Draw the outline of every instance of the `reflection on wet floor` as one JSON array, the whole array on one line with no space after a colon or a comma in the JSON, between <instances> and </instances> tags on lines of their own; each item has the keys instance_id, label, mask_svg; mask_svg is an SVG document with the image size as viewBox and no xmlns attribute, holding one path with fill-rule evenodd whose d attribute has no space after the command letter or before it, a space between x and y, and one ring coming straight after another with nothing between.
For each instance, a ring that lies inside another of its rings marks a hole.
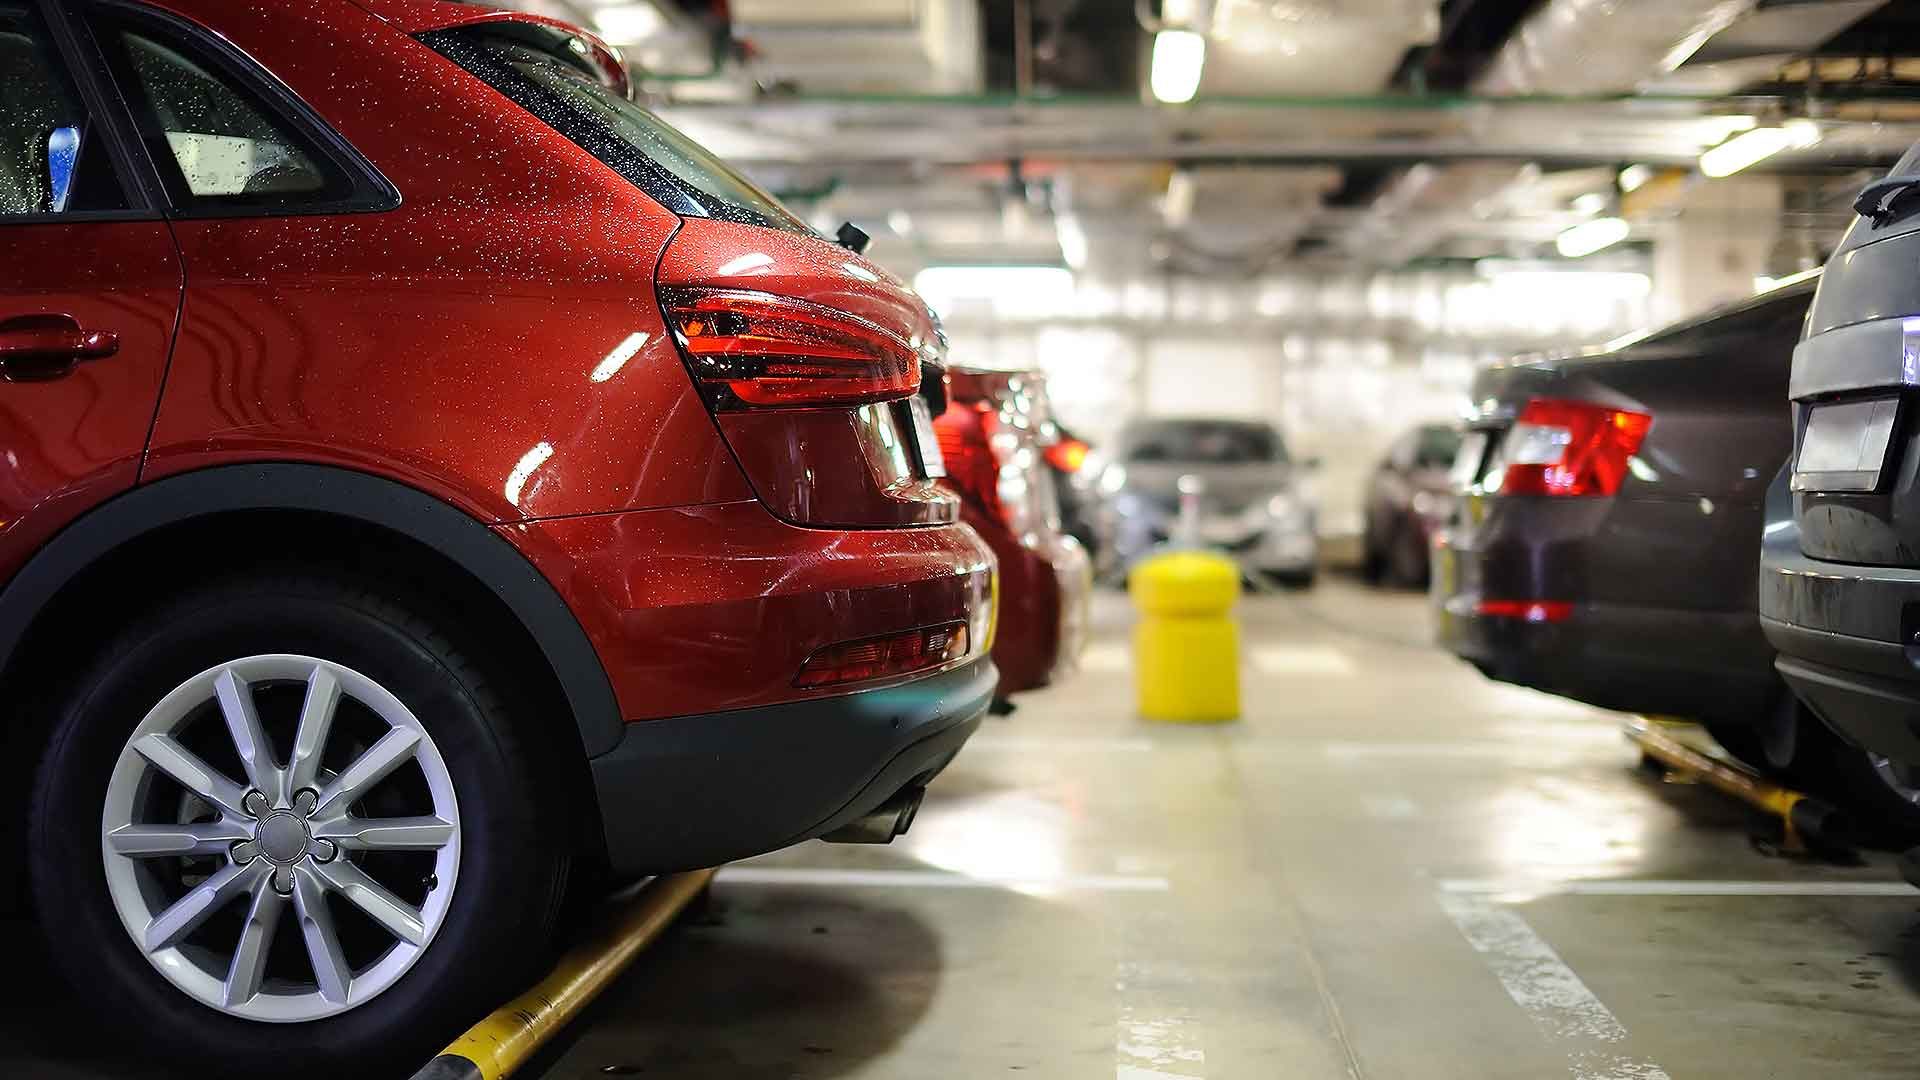
<instances>
[{"instance_id":1,"label":"reflection on wet floor","mask_svg":"<svg viewBox=\"0 0 1920 1080\"><path fill-rule=\"evenodd\" d=\"M1612 1077L1909 1074L1909 1035L1920 1011L1920 900L1879 857L1848 868L1764 856L1749 842L1749 813L1705 789L1656 784L1637 772L1615 716L1492 682L1426 646L1422 597L1369 591L1335 580L1307 594L1252 597L1244 607L1246 720L1220 728L1151 727L1132 719L1122 596L1104 595L1085 671L992 723L933 789L911 835L884 850L807 845L723 873L712 925L691 927L649 955L555 1056L544 1075L571 1080L621 1062L667 1077L966 1077L1020 1073L1046 1077Z\"/></svg>"}]
</instances>

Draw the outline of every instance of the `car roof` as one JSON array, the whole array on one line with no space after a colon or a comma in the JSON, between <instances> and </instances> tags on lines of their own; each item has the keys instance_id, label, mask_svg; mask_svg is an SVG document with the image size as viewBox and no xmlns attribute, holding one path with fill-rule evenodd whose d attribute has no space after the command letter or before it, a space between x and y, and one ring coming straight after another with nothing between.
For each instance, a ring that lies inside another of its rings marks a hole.
<instances>
[{"instance_id":1,"label":"car roof","mask_svg":"<svg viewBox=\"0 0 1920 1080\"><path fill-rule=\"evenodd\" d=\"M592 32L566 21L532 13L444 0L351 0L359 7L409 35L492 22L518 22L556 28L580 39L592 50L595 63L623 94L629 91L629 77L619 52Z\"/></svg>"}]
</instances>

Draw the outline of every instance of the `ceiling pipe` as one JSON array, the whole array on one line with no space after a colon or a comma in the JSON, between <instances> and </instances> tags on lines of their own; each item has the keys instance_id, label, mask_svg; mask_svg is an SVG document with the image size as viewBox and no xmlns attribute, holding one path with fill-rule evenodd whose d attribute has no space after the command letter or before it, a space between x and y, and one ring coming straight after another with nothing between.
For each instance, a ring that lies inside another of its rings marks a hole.
<instances>
[{"instance_id":1,"label":"ceiling pipe","mask_svg":"<svg viewBox=\"0 0 1920 1080\"><path fill-rule=\"evenodd\" d=\"M1752 10L1758 0L1663 0L1659 3L1622 4L1617 0L1549 0L1519 24L1471 86L1473 96L1569 96L1628 93L1647 80L1673 71L1712 37ZM1484 170L1467 183L1452 175L1463 166L1449 166L1432 173L1416 168L1399 175L1384 188L1373 204L1391 216L1394 243L1381 248L1376 237L1356 236L1355 254L1404 262L1426 254L1445 239L1445 231L1421 224L1422 220L1462 209L1462 203L1436 200L1460 191L1468 203L1494 197L1527 175L1521 166L1491 177Z\"/></svg>"}]
</instances>

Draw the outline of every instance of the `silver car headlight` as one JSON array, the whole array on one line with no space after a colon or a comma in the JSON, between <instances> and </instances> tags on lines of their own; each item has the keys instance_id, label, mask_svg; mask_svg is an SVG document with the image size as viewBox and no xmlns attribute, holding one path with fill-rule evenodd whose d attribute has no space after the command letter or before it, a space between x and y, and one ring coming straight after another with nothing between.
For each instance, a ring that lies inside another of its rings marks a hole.
<instances>
[{"instance_id":1,"label":"silver car headlight","mask_svg":"<svg viewBox=\"0 0 1920 1080\"><path fill-rule=\"evenodd\" d=\"M1272 522L1287 530L1303 530L1310 527L1311 510L1304 501L1290 493L1282 492L1273 495L1260 508Z\"/></svg>"}]
</instances>

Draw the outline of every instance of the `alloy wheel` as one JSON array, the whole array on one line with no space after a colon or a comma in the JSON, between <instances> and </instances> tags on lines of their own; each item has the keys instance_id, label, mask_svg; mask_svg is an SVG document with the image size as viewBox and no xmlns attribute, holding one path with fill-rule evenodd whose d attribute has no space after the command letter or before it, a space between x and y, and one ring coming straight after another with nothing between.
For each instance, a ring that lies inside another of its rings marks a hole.
<instances>
[{"instance_id":1,"label":"alloy wheel","mask_svg":"<svg viewBox=\"0 0 1920 1080\"><path fill-rule=\"evenodd\" d=\"M204 1004L234 1016L269 1022L308 1022L354 1009L390 987L419 960L444 921L454 893L460 856L460 820L451 776L428 731L397 697L363 674L328 660L274 653L249 657L207 669L166 694L128 738L109 781L101 823L102 851L110 897L135 945L167 981ZM284 762L276 752L276 733L288 750Z\"/></svg>"}]
</instances>

